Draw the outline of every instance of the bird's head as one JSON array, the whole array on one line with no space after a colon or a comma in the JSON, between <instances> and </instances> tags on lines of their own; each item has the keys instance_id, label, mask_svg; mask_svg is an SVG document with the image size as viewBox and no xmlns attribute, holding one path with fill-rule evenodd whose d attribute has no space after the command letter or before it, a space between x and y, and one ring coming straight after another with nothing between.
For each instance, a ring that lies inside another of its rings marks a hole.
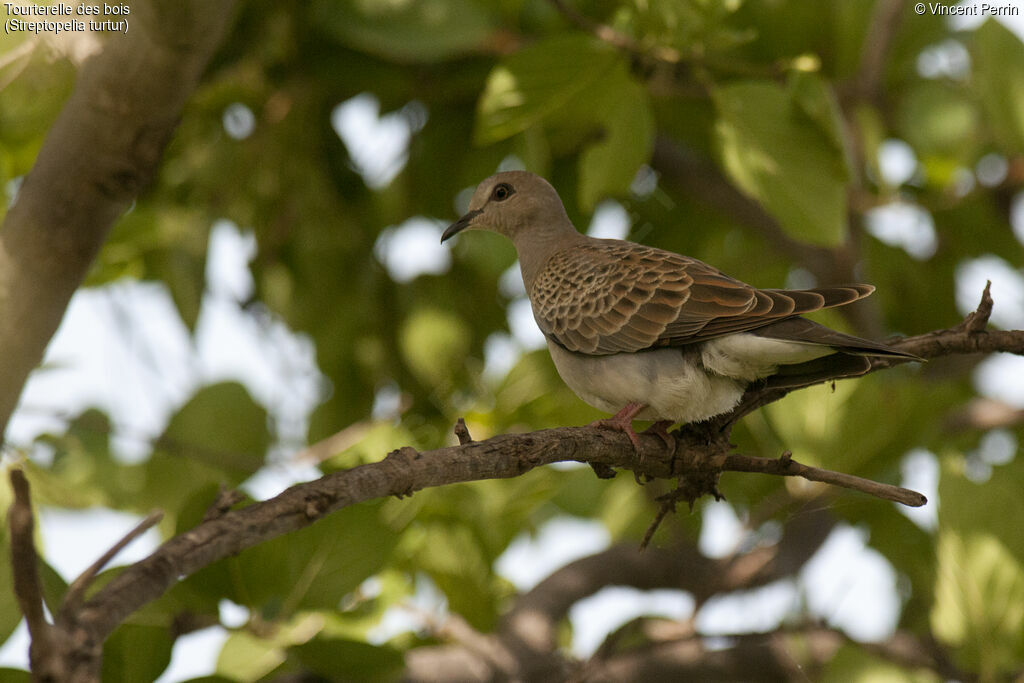
<instances>
[{"instance_id":1,"label":"bird's head","mask_svg":"<svg viewBox=\"0 0 1024 683\"><path fill-rule=\"evenodd\" d=\"M566 225L574 232L557 192L544 178L525 171L506 171L490 176L478 185L469 204L468 211L459 219L445 230L441 238L443 242L466 229L483 229L503 234L514 241L528 233L564 230Z\"/></svg>"}]
</instances>

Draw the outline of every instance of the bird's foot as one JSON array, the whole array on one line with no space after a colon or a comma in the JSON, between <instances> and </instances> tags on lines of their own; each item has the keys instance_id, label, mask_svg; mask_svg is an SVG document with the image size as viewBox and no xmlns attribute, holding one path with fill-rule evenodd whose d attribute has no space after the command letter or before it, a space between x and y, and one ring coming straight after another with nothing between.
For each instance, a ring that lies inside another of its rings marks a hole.
<instances>
[{"instance_id":1,"label":"bird's foot","mask_svg":"<svg viewBox=\"0 0 1024 683\"><path fill-rule=\"evenodd\" d=\"M632 443L642 466L644 459L638 436L633 428L632 423L635 416L647 406L643 404L635 403L629 403L613 417L592 422L589 426L605 429L611 429L625 433ZM639 473L634 470L633 474L637 484L643 484Z\"/></svg>"},{"instance_id":2,"label":"bird's foot","mask_svg":"<svg viewBox=\"0 0 1024 683\"><path fill-rule=\"evenodd\" d=\"M638 437L632 425L633 419L646 405L635 403L629 403L612 417L591 422L589 426L605 429L609 429L623 432L628 436L634 447L638 455L643 455Z\"/></svg>"},{"instance_id":3,"label":"bird's foot","mask_svg":"<svg viewBox=\"0 0 1024 683\"><path fill-rule=\"evenodd\" d=\"M676 438L666 430L674 423L670 420L660 420L651 425L648 429L643 432L645 434L653 434L659 437L665 444L669 454L674 453L676 446Z\"/></svg>"}]
</instances>

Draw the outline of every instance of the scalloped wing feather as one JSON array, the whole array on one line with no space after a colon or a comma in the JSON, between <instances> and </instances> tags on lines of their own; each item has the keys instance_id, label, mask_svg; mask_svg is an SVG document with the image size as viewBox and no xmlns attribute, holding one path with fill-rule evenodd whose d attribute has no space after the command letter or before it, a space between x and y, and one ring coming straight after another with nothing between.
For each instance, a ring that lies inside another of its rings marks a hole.
<instances>
[{"instance_id":1,"label":"scalloped wing feather","mask_svg":"<svg viewBox=\"0 0 1024 683\"><path fill-rule=\"evenodd\" d=\"M594 240L586 244L554 253L534 282L530 293L535 319L543 332L568 350L596 355L638 351L649 348L686 345L733 333L750 331L793 316L854 301L870 294L874 288L866 284L807 290L756 289L698 260L651 247L618 240Z\"/></svg>"}]
</instances>

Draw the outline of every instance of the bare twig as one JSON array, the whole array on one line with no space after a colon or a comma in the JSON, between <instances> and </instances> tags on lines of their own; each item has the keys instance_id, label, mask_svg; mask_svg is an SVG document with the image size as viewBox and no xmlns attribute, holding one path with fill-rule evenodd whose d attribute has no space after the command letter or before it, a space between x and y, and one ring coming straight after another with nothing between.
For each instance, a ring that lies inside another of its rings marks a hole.
<instances>
[{"instance_id":1,"label":"bare twig","mask_svg":"<svg viewBox=\"0 0 1024 683\"><path fill-rule=\"evenodd\" d=\"M957 328L968 333L979 333L985 330L993 308L994 302L991 296L991 281L987 280L977 309L973 312L969 313Z\"/></svg>"},{"instance_id":2,"label":"bare twig","mask_svg":"<svg viewBox=\"0 0 1024 683\"><path fill-rule=\"evenodd\" d=\"M325 438L298 451L291 456L292 462L304 462L321 463L349 448L360 441L373 426L373 422L369 420L363 420L352 424Z\"/></svg>"},{"instance_id":3,"label":"bare twig","mask_svg":"<svg viewBox=\"0 0 1024 683\"><path fill-rule=\"evenodd\" d=\"M880 0L875 6L862 48L860 66L856 79L857 93L861 98L877 102L882 81L883 71L893 39L898 28L906 4L902 0Z\"/></svg>"},{"instance_id":4,"label":"bare twig","mask_svg":"<svg viewBox=\"0 0 1024 683\"><path fill-rule=\"evenodd\" d=\"M665 499L664 496L659 497L659 509L651 523L649 524L641 541L639 548L642 551L646 549L652 539L654 534L662 522L668 514L675 512L677 500L673 499Z\"/></svg>"},{"instance_id":5,"label":"bare twig","mask_svg":"<svg viewBox=\"0 0 1024 683\"><path fill-rule=\"evenodd\" d=\"M548 0L567 21L604 42L615 47L641 57L649 57L668 64L676 64L683 58L677 49L665 46L657 46L646 48L638 43L632 38L605 24L593 21L579 12L564 0Z\"/></svg>"},{"instance_id":6,"label":"bare twig","mask_svg":"<svg viewBox=\"0 0 1024 683\"><path fill-rule=\"evenodd\" d=\"M454 432L458 440L460 445L463 445L474 442L467 427L464 418L460 417L457 421L454 428Z\"/></svg>"},{"instance_id":7,"label":"bare twig","mask_svg":"<svg viewBox=\"0 0 1024 683\"><path fill-rule=\"evenodd\" d=\"M8 510L8 523L11 535L11 556L15 595L22 613L25 617L31 639L32 657L33 663L39 661L40 656L52 650L53 629L45 617L38 565L38 558L33 540L34 524L29 483L21 469L13 468L8 473L15 499Z\"/></svg>"},{"instance_id":8,"label":"bare twig","mask_svg":"<svg viewBox=\"0 0 1024 683\"><path fill-rule=\"evenodd\" d=\"M69 587L62 606L62 611L73 611L77 609L89 586L102 569L122 550L133 541L155 525L163 518L163 511L155 510L140 522L77 577Z\"/></svg>"},{"instance_id":9,"label":"bare twig","mask_svg":"<svg viewBox=\"0 0 1024 683\"><path fill-rule=\"evenodd\" d=\"M238 490L225 487L222 484L216 498L207 509L204 515L203 521L208 521L222 516L234 506L246 499L245 494Z\"/></svg>"},{"instance_id":10,"label":"bare twig","mask_svg":"<svg viewBox=\"0 0 1024 683\"><path fill-rule=\"evenodd\" d=\"M413 612L426 623L433 635L442 640L453 640L483 660L493 669L509 676L514 675L517 668L515 659L501 641L490 635L479 632L460 615L453 613L447 615L440 621L427 611L408 605L404 608Z\"/></svg>"},{"instance_id":11,"label":"bare twig","mask_svg":"<svg viewBox=\"0 0 1024 683\"><path fill-rule=\"evenodd\" d=\"M755 472L785 476L798 476L810 480L859 491L876 497L914 507L919 507L927 503L927 498L920 493L900 487L877 482L852 475L800 464L791 459L791 453L787 451L779 459L772 459L735 454L725 455L724 469L730 471Z\"/></svg>"},{"instance_id":12,"label":"bare twig","mask_svg":"<svg viewBox=\"0 0 1024 683\"><path fill-rule=\"evenodd\" d=\"M692 480L688 478L680 478L676 488L669 492L660 496L656 500L659 504L658 512L646 530L639 548L642 552L647 548L654 534L667 515L675 512L678 502L684 499L688 504L691 513L696 500L706 494L712 495L716 501L724 500L724 496L718 490L717 483L719 472L710 467L713 471L709 480L706 473L707 468L703 468L705 476Z\"/></svg>"}]
</instances>

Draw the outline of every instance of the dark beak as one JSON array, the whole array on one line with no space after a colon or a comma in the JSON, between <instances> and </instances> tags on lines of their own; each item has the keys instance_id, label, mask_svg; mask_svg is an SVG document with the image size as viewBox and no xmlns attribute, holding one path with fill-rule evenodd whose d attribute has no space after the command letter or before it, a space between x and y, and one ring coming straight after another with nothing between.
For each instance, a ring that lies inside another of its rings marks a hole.
<instances>
[{"instance_id":1,"label":"dark beak","mask_svg":"<svg viewBox=\"0 0 1024 683\"><path fill-rule=\"evenodd\" d=\"M473 210L468 212L446 229L442 235L441 240L441 244L447 240L460 232L470 226L473 219L483 211L479 210Z\"/></svg>"}]
</instances>

